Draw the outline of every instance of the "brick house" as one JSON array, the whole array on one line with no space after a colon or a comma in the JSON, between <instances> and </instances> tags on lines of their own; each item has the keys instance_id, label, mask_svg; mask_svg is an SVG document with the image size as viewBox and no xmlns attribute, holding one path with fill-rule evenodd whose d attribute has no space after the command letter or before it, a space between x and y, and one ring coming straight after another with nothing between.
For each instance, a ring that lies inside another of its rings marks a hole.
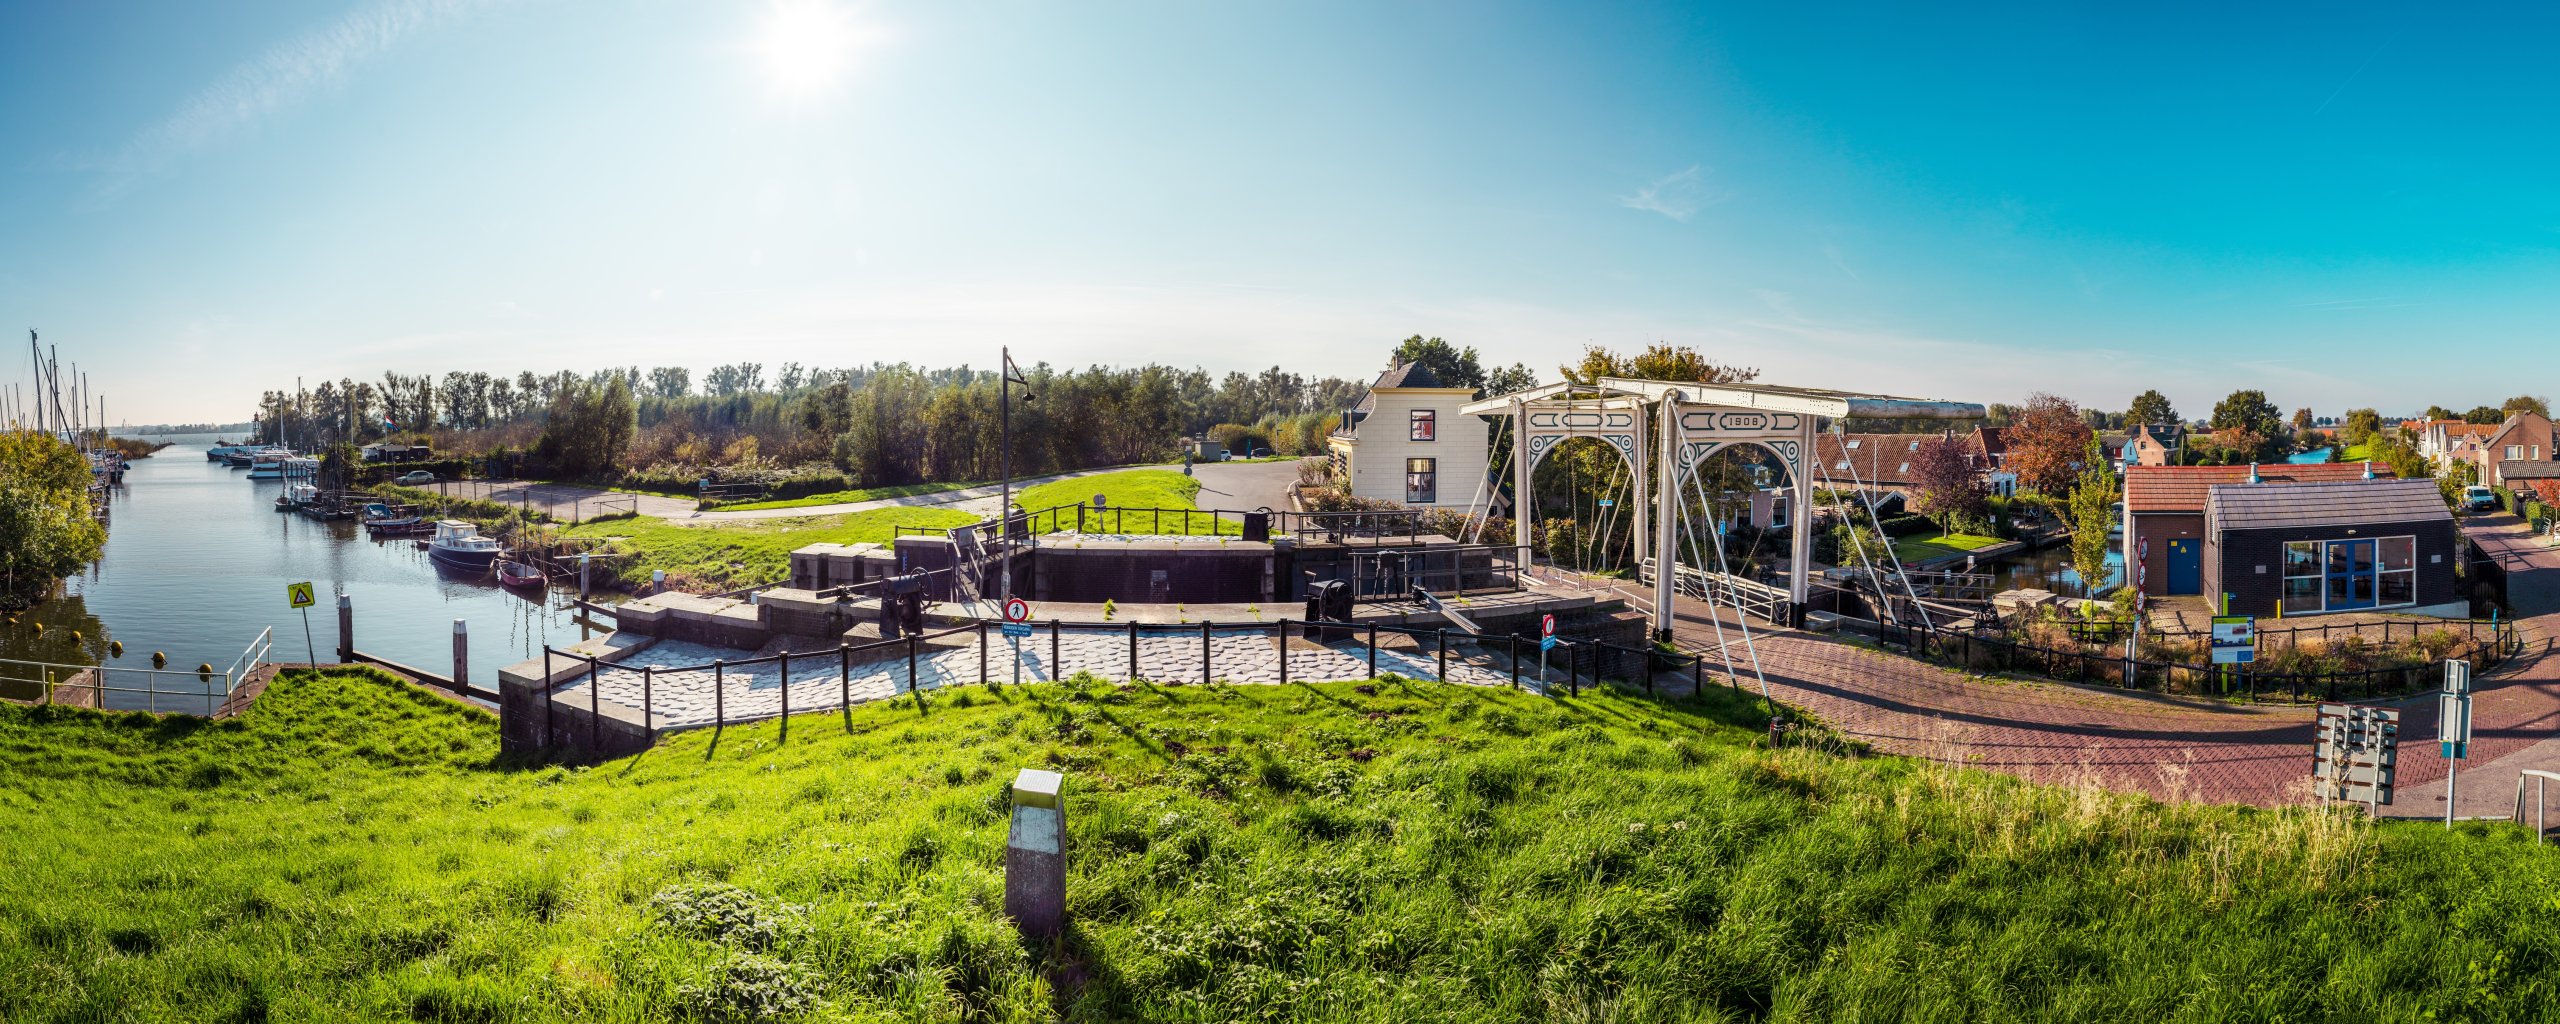
<instances>
[{"instance_id":1,"label":"brick house","mask_svg":"<svg viewBox=\"0 0 2560 1024\"><path fill-rule=\"evenodd\" d=\"M2177 466L2183 458L2186 435L2183 426L2176 424L2135 424L2128 430L2126 463L2132 465L2155 466Z\"/></svg>"},{"instance_id":2,"label":"brick house","mask_svg":"<svg viewBox=\"0 0 2560 1024\"><path fill-rule=\"evenodd\" d=\"M2502 465L2506 463L2539 463L2560 459L2560 451L2555 451L2552 422L2543 416L2528 411L2515 413L2496 426L2475 426L2452 451L2452 457L2472 465L2479 483L2495 487L2507 486Z\"/></svg>"},{"instance_id":3,"label":"brick house","mask_svg":"<svg viewBox=\"0 0 2560 1024\"><path fill-rule=\"evenodd\" d=\"M2276 489L2310 483L2367 481L2367 476L2385 480L2393 475L2388 467L2369 463L2317 464L2278 464L2231 466L2130 466L2124 474L2123 535L2129 577L2141 593L2155 597L2205 594L2205 562L2206 516L2211 487L2218 484L2252 484Z\"/></svg>"},{"instance_id":4,"label":"brick house","mask_svg":"<svg viewBox=\"0 0 2560 1024\"><path fill-rule=\"evenodd\" d=\"M2470 605L2458 596L2455 570L2460 560L2460 536L2434 480L2352 479L2277 486L2243 483L2209 485L2206 499L2201 582L2206 594L2228 594L2231 614L2288 616L2355 611L2393 610L2444 616L2466 615Z\"/></svg>"},{"instance_id":5,"label":"brick house","mask_svg":"<svg viewBox=\"0 0 2560 1024\"><path fill-rule=\"evenodd\" d=\"M1387 368L1355 407L1345 411L1342 425L1327 440L1333 473L1347 484L1352 495L1416 506L1475 507L1490 500L1493 491L1485 485L1489 459L1489 436L1482 419L1459 411L1476 397L1472 388L1446 386L1421 364L1407 363Z\"/></svg>"}]
</instances>

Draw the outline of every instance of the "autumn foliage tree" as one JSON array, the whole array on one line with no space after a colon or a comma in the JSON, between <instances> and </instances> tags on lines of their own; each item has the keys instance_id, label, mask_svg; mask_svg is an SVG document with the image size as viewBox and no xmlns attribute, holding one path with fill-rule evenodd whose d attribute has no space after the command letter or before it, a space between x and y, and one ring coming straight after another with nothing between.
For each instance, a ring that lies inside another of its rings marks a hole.
<instances>
[{"instance_id":1,"label":"autumn foliage tree","mask_svg":"<svg viewBox=\"0 0 2560 1024\"><path fill-rule=\"evenodd\" d=\"M1981 517L1989 493L1988 484L1969 459L1965 444L1944 435L1922 442L1910 456L1911 510L1934 520L1943 532L1955 533L1960 522Z\"/></svg>"},{"instance_id":2,"label":"autumn foliage tree","mask_svg":"<svg viewBox=\"0 0 2560 1024\"><path fill-rule=\"evenodd\" d=\"M2008 467L2018 475L2021 485L2036 492L2058 496L2071 490L2081 469L2079 463L2094 433L2081 416L2078 407L2067 398L2045 393L2035 393L2019 413L2007 433Z\"/></svg>"}]
</instances>

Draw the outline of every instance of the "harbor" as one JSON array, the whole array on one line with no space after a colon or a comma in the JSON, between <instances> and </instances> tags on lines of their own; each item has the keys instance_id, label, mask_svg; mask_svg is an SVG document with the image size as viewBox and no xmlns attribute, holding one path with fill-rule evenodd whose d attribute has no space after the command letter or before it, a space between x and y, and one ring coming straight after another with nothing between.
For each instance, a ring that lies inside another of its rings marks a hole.
<instances>
[{"instance_id":1,"label":"harbor","mask_svg":"<svg viewBox=\"0 0 2560 1024\"><path fill-rule=\"evenodd\" d=\"M277 513L277 501L294 481L251 478L225 461L198 457L220 438L208 434L145 438L171 444L153 457L123 463L122 482L103 485L100 500L114 517L103 557L48 598L0 620L0 660L140 671L152 668L155 652L175 671L211 666L214 686L258 636L272 629L271 661L305 661L304 618L287 603L287 585L309 581L318 595L309 634L321 661L334 661L333 593L348 593L361 610L360 649L377 658L449 672L454 620L461 620L470 638L469 667L474 678L494 680L498 668L537 654L545 644L567 646L603 632L581 618L572 593L535 585L506 587L492 568L441 564L413 534L369 532L360 520ZM147 708L149 695L109 691L107 707ZM40 697L41 684L17 683L6 696Z\"/></svg>"}]
</instances>

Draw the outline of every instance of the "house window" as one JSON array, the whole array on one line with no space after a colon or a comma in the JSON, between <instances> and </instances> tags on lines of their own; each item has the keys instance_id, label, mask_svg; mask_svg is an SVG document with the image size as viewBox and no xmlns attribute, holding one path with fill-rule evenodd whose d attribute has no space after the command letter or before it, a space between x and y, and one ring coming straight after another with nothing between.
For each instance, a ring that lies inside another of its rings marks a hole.
<instances>
[{"instance_id":1,"label":"house window","mask_svg":"<svg viewBox=\"0 0 2560 1024\"><path fill-rule=\"evenodd\" d=\"M2320 611L2322 582L2320 543L2315 541L2286 542L2284 556L2284 579L2281 599L2283 612L2293 614Z\"/></svg>"},{"instance_id":2,"label":"house window","mask_svg":"<svg viewBox=\"0 0 2560 1024\"><path fill-rule=\"evenodd\" d=\"M1785 495L1777 495L1772 498L1770 509L1769 522L1771 527L1781 527L1787 525L1788 499Z\"/></svg>"},{"instance_id":3,"label":"house window","mask_svg":"<svg viewBox=\"0 0 2560 1024\"><path fill-rule=\"evenodd\" d=\"M2520 460L2524 458L2524 446L2518 445L2508 445L2505 450L2505 458L2509 460Z\"/></svg>"},{"instance_id":4,"label":"house window","mask_svg":"<svg viewBox=\"0 0 2560 1024\"><path fill-rule=\"evenodd\" d=\"M1920 444L1918 441L1911 441L1906 451L1916 452Z\"/></svg>"},{"instance_id":5,"label":"house window","mask_svg":"<svg viewBox=\"0 0 2560 1024\"><path fill-rule=\"evenodd\" d=\"M1414 504L1436 504L1436 460L1429 458L1407 459L1406 476L1406 502Z\"/></svg>"},{"instance_id":6,"label":"house window","mask_svg":"<svg viewBox=\"0 0 2560 1024\"><path fill-rule=\"evenodd\" d=\"M1861 441L1857 440L1848 440L1845 446L1849 450L1855 450L1860 447Z\"/></svg>"},{"instance_id":7,"label":"house window","mask_svg":"<svg viewBox=\"0 0 2560 1024\"><path fill-rule=\"evenodd\" d=\"M2356 610L2416 604L2414 536L2289 542L2285 543L2282 609L2285 614Z\"/></svg>"},{"instance_id":8,"label":"house window","mask_svg":"<svg viewBox=\"0 0 2560 1024\"><path fill-rule=\"evenodd\" d=\"M1417 409L1409 412L1409 441L1428 442L1435 440L1435 410Z\"/></svg>"},{"instance_id":9,"label":"house window","mask_svg":"<svg viewBox=\"0 0 2560 1024\"><path fill-rule=\"evenodd\" d=\"M1905 462L1906 463L1901 463L1897 471L1899 473L1908 473L1910 469L1909 463Z\"/></svg>"},{"instance_id":10,"label":"house window","mask_svg":"<svg viewBox=\"0 0 2560 1024\"><path fill-rule=\"evenodd\" d=\"M1840 471L1846 471L1849 467L1849 462L1844 459L1835 463L1834 469Z\"/></svg>"}]
</instances>

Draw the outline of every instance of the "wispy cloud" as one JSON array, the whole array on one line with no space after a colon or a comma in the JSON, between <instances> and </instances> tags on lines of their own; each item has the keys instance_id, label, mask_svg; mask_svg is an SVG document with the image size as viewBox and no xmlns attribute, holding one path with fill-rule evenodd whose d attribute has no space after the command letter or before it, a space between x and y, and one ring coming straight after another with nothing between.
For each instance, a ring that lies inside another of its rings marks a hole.
<instances>
[{"instance_id":1,"label":"wispy cloud","mask_svg":"<svg viewBox=\"0 0 2560 1024\"><path fill-rule=\"evenodd\" d=\"M1693 164L1684 170L1656 179L1633 193L1616 197L1621 206L1660 214L1676 221L1685 222L1701 209L1726 201L1732 197L1732 192L1712 190L1706 179L1707 168Z\"/></svg>"},{"instance_id":2,"label":"wispy cloud","mask_svg":"<svg viewBox=\"0 0 2560 1024\"><path fill-rule=\"evenodd\" d=\"M352 71L416 33L501 0L382 0L277 44L227 72L179 105L170 116L139 131L112 157L90 164L107 175L100 187L101 198L119 192L141 176L163 170L176 160L219 144L319 92L343 81Z\"/></svg>"}]
</instances>

